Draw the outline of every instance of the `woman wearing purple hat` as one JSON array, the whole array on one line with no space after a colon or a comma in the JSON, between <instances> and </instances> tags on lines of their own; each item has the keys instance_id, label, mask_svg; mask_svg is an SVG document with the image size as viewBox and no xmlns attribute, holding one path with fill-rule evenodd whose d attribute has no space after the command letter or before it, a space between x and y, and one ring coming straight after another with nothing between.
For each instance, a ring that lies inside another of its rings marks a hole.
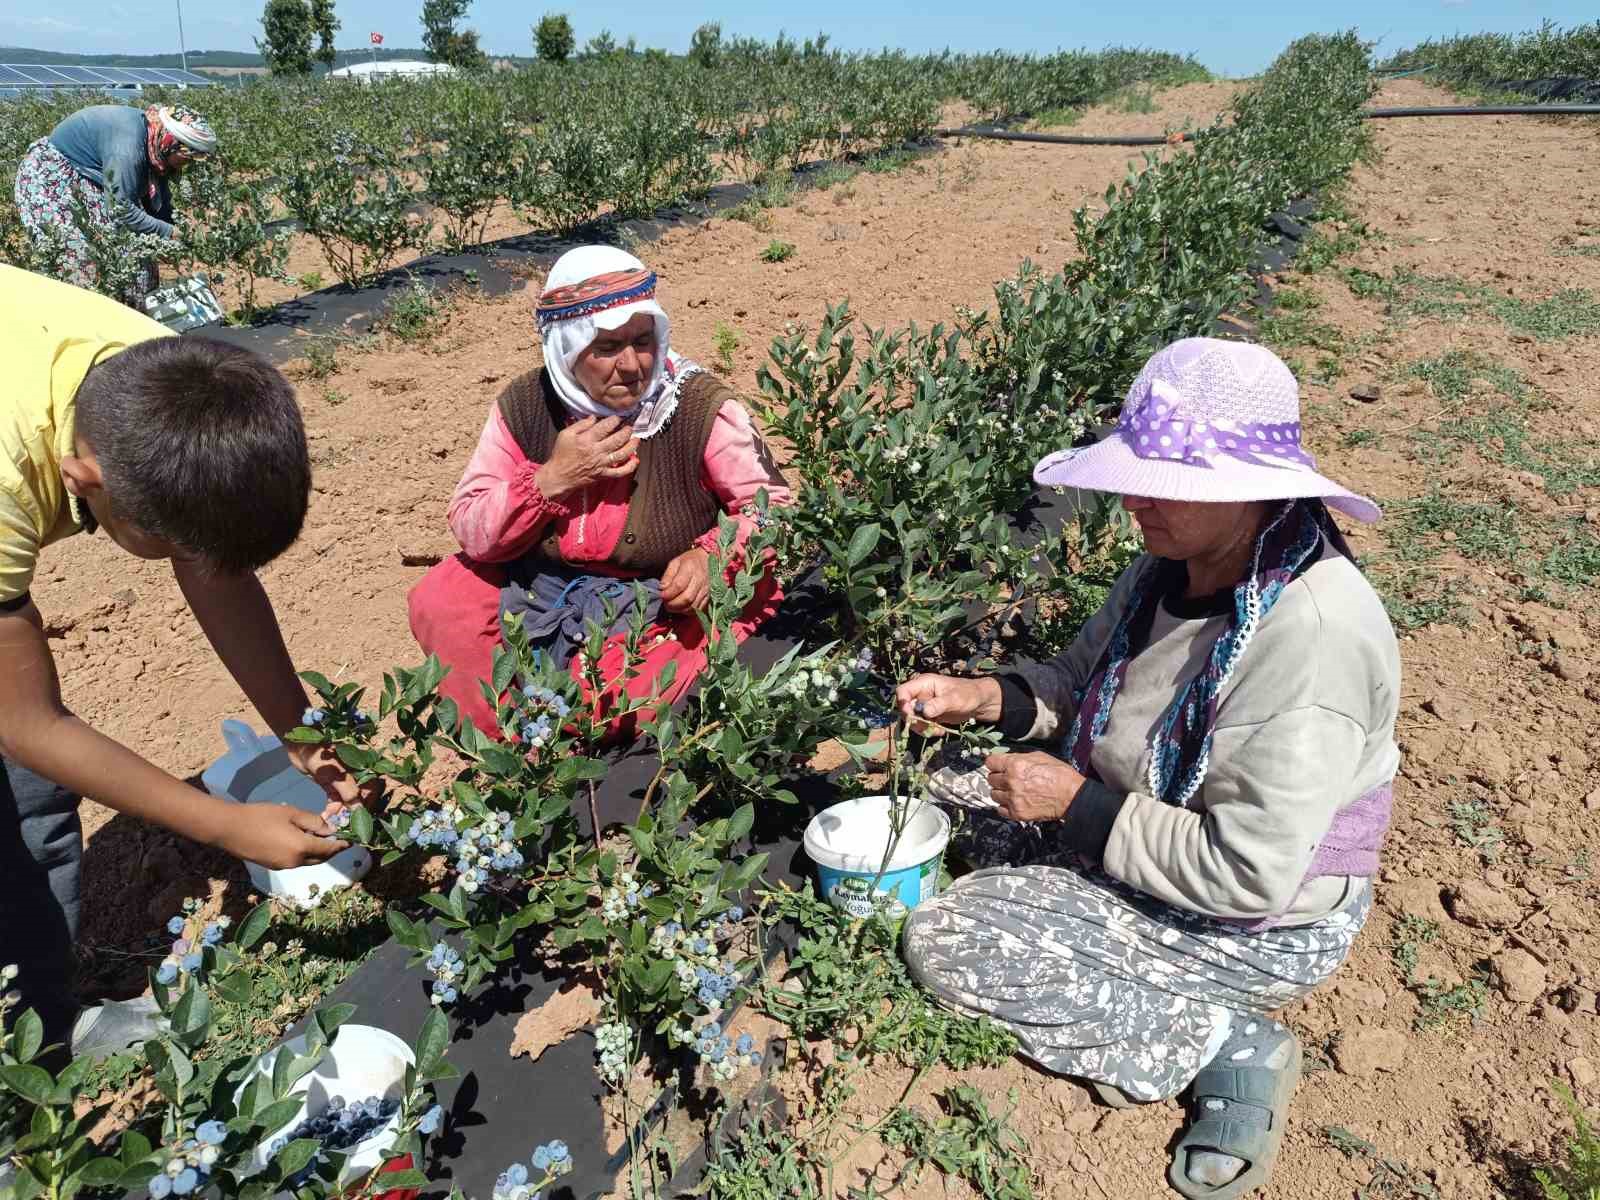
<instances>
[{"instance_id":1,"label":"woman wearing purple hat","mask_svg":"<svg viewBox=\"0 0 1600 1200\"><path fill-rule=\"evenodd\" d=\"M1115 434L1090 448L1050 455L1034 471L1038 483L1120 494L1143 534L1147 553L1131 564L1070 647L1050 662L983 679L917 675L898 689L904 713L946 724L989 721L1013 738L1049 741L1054 752L993 754L979 771L939 770L930 790L963 819L955 845L978 869L909 915L904 950L915 975L950 1005L1006 1023L1031 1058L1050 1070L1088 1079L1109 1103L1154 1102L1190 1089L1192 1120L1174 1153L1168 1181L1186 1197L1238 1197L1264 1184L1281 1140L1302 1057L1293 1033L1266 1014L1322 985L1342 963L1367 916L1399 758L1394 736L1401 668L1392 626L1327 510L1372 522L1378 507L1319 474L1301 446L1297 382L1277 356L1257 346L1197 337L1156 353L1132 385Z\"/></svg>"}]
</instances>

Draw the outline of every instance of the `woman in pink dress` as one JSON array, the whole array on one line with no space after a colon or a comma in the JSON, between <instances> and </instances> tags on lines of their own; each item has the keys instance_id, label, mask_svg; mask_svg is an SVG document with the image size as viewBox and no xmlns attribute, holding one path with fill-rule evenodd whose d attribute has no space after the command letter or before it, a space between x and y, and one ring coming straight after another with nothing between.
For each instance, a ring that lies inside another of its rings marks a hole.
<instances>
[{"instance_id":1,"label":"woman in pink dress","mask_svg":"<svg viewBox=\"0 0 1600 1200\"><path fill-rule=\"evenodd\" d=\"M489 678L504 616L518 615L541 653L578 674L576 657L586 620L611 621L600 668L604 679L619 680L625 672L625 635L640 583L649 621L643 661L624 687L629 697L650 697L668 663L677 664L661 703L676 701L706 663L706 637L698 615L707 603L720 516L737 520L736 554L754 529L756 496L763 490L774 507L793 500L744 407L725 383L669 348L670 321L655 300L656 277L636 257L611 247L590 246L572 250L556 261L537 306L545 364L511 381L491 409L482 437L449 504L448 520L463 550L427 572L408 597L412 630L420 645L452 669L441 688L482 731L498 727L479 682ZM741 641L776 609L782 593L768 576L733 629Z\"/></svg>"}]
</instances>

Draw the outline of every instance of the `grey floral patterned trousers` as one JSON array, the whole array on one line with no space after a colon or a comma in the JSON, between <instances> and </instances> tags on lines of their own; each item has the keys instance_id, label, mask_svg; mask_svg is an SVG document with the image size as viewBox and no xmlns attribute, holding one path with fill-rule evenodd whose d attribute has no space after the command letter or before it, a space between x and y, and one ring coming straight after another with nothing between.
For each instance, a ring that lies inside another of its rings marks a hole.
<instances>
[{"instance_id":1,"label":"grey floral patterned trousers","mask_svg":"<svg viewBox=\"0 0 1600 1200\"><path fill-rule=\"evenodd\" d=\"M1014 1031L1026 1055L1048 1070L1107 1083L1142 1102L1166 1099L1183 1090L1222 1044L1234 1014L1259 1016L1304 996L1332 975L1346 957L1371 908L1371 888L1363 888L1341 909L1313 924L1244 933L1240 926L1167 905L1088 866L1020 865L978 869L908 914L903 949L913 975L952 1009L993 1019Z\"/></svg>"}]
</instances>

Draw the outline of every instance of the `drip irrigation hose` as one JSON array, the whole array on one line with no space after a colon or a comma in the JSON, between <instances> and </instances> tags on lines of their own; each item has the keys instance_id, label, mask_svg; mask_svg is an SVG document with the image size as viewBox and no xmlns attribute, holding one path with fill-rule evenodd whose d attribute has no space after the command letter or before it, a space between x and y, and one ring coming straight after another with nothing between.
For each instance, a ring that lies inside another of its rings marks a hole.
<instances>
[{"instance_id":1,"label":"drip irrigation hose","mask_svg":"<svg viewBox=\"0 0 1600 1200\"><path fill-rule=\"evenodd\" d=\"M1529 104L1525 105L1497 105L1383 108L1363 110L1363 116L1369 119L1408 117L1517 115L1543 116L1566 115L1600 115L1600 104Z\"/></svg>"},{"instance_id":2,"label":"drip irrigation hose","mask_svg":"<svg viewBox=\"0 0 1600 1200\"><path fill-rule=\"evenodd\" d=\"M960 137L1047 144L1097 146L1159 146L1193 141L1209 133L1208 129L1175 132L1169 135L1122 135L1094 136L1022 132L980 127L934 129L934 137ZM1365 119L1408 117L1471 116L1509 116L1600 115L1600 104L1530 104L1526 105L1501 105L1377 108L1361 110Z\"/></svg>"}]
</instances>

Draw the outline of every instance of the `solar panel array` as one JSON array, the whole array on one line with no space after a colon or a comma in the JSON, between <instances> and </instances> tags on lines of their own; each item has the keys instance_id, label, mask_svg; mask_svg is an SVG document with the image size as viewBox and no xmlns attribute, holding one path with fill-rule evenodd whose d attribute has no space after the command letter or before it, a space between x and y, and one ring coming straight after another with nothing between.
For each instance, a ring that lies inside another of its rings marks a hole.
<instances>
[{"instance_id":1,"label":"solar panel array","mask_svg":"<svg viewBox=\"0 0 1600 1200\"><path fill-rule=\"evenodd\" d=\"M171 87L216 86L216 81L203 75L179 69L98 67L65 65L47 66L36 64L0 64L0 98L8 98L34 92L79 89L109 90L128 89L149 85Z\"/></svg>"}]
</instances>

